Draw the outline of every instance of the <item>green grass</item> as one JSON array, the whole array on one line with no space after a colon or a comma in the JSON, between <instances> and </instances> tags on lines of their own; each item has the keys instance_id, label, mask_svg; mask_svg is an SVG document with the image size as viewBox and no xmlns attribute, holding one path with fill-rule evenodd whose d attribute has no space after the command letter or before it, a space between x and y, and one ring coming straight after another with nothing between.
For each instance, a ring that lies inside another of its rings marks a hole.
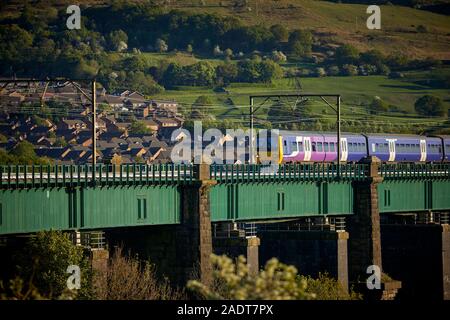
<instances>
[{"instance_id":1,"label":"green grass","mask_svg":"<svg viewBox=\"0 0 450 320\"><path fill-rule=\"evenodd\" d=\"M291 29L301 28L311 29L315 32L316 36L335 43L350 43L361 50L378 49L386 53L390 53L400 51L412 57L425 57L430 56L441 59L450 59L450 20L447 16L401 6L385 5L381 6L381 30L369 30L366 26L366 21L369 15L365 13L368 5L352 4L343 4L325 1L307 0L281 0L277 1L265 0L249 1L250 10L235 11L231 5L232 1L214 0L208 0L206 6L193 5L185 1L172 1L173 7L192 12L218 13L218 14L238 17L248 25L261 24L268 26L280 23ZM421 34L416 32L416 26L423 25L428 29L428 33ZM220 2L227 6L219 6Z\"/></svg>"},{"instance_id":2,"label":"green grass","mask_svg":"<svg viewBox=\"0 0 450 320\"><path fill-rule=\"evenodd\" d=\"M340 94L342 98L342 116L344 120L369 120L381 124L387 122L394 124L421 125L428 127L441 124L446 120L443 118L425 118L416 114L414 110L414 102L423 95L430 94L440 97L444 102L445 109L450 108L450 93L448 89L437 89L427 86L419 85L409 81L408 75L412 79L429 77L431 73L423 71L407 74L407 79L390 79L385 76L326 77L322 78L304 78L300 79L303 89L302 93L331 93ZM294 93L293 82L288 79L281 79L271 84L232 83L227 89L229 93L215 93L211 88L189 87L181 87L176 90L168 90L155 98L170 98L176 100L188 109L198 96L206 95L212 98L213 106L206 106L204 111L217 119L227 119L237 121L241 121L247 117L250 94L271 94ZM367 105L376 95L388 103L399 108L403 112L389 112L384 114L370 115L367 110ZM312 112L326 122L334 122L335 116L333 111L318 99L312 99ZM238 108L232 108L223 104L228 97ZM267 110L262 108L258 117L265 118ZM450 69L442 69L439 73L450 74Z\"/></svg>"}]
</instances>

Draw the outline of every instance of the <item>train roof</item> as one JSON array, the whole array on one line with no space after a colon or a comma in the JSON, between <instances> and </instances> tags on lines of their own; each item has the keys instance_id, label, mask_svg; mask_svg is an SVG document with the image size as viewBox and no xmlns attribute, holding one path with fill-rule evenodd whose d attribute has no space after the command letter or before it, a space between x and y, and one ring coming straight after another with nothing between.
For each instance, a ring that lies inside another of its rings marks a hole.
<instances>
[{"instance_id":1,"label":"train roof","mask_svg":"<svg viewBox=\"0 0 450 320\"><path fill-rule=\"evenodd\" d=\"M297 135L295 134L302 135L308 134L315 135L335 136L338 134L335 132L328 132L308 131L296 131L284 130L280 130L280 135ZM359 136L363 135L359 133L345 132L341 132L341 135L346 135L346 136L350 135L355 136Z\"/></svg>"}]
</instances>

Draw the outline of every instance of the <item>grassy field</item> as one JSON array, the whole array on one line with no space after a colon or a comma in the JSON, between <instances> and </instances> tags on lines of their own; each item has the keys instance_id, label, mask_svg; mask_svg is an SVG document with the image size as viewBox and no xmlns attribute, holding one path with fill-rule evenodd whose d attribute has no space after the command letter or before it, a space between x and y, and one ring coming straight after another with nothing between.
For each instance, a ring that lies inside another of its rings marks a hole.
<instances>
[{"instance_id":1,"label":"grassy field","mask_svg":"<svg viewBox=\"0 0 450 320\"><path fill-rule=\"evenodd\" d=\"M432 57L442 59L450 59L450 20L447 16L401 6L385 5L381 6L381 30L369 30L366 26L366 21L369 15L366 13L367 5L334 3L334 2L310 0L249 0L249 8L236 10L230 5L232 1L207 0L204 6L199 6L197 1L172 1L172 6L186 11L216 13L238 17L248 25L261 24L267 25L282 24L290 29L303 28L312 29L316 35L330 42L341 43L350 43L363 51L375 48L387 53L396 52L402 52L412 57ZM416 27L420 25L426 26L428 33L416 33Z\"/></svg>"},{"instance_id":2,"label":"grassy field","mask_svg":"<svg viewBox=\"0 0 450 320\"><path fill-rule=\"evenodd\" d=\"M450 93L448 89L436 89L428 86L416 84L410 81L419 78L426 78L428 72L415 72L407 75L406 79L390 79L385 76L326 77L322 78L304 78L300 80L304 93L333 93L342 95L342 111L343 119L372 121L375 123L410 124L424 125L428 127L441 124L446 120L443 118L424 118L416 114L414 110L414 103L420 97L426 94L431 94L439 97L443 100L445 109L450 108ZM189 109L191 104L201 95L209 96L214 103L210 106L204 106L205 112L216 119L225 119L241 121L247 118L250 94L271 94L294 93L295 88L291 79L281 79L272 84L256 84L234 83L227 87L227 93L216 93L212 88L186 87L181 87L176 90L168 90L155 98L174 99ZM370 115L367 109L368 104L376 95L389 104L395 106L402 112L389 112L384 114ZM324 103L318 99L312 99L311 103L313 113L324 121L332 121L335 117L334 112ZM258 116L265 119L267 109L263 108ZM230 98L234 106L226 105ZM445 72L450 73L450 69L445 69ZM286 103L294 104L293 100Z\"/></svg>"}]
</instances>

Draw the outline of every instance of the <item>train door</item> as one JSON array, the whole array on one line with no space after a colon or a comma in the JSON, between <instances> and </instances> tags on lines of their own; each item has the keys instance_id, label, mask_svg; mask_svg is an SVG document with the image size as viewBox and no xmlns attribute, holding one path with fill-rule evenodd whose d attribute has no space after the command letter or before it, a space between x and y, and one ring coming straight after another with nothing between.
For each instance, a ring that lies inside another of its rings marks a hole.
<instances>
[{"instance_id":1,"label":"train door","mask_svg":"<svg viewBox=\"0 0 450 320\"><path fill-rule=\"evenodd\" d=\"M396 155L395 148L395 143L396 139L387 139L388 143L389 157L388 161L395 161L395 153Z\"/></svg>"},{"instance_id":2,"label":"train door","mask_svg":"<svg viewBox=\"0 0 450 320\"><path fill-rule=\"evenodd\" d=\"M312 150L310 137L304 137L304 161L310 161L311 157L311 150Z\"/></svg>"},{"instance_id":3,"label":"train door","mask_svg":"<svg viewBox=\"0 0 450 320\"><path fill-rule=\"evenodd\" d=\"M347 161L348 157L348 147L347 138L341 138L340 144L341 152L341 157L340 161L344 161L343 162Z\"/></svg>"},{"instance_id":4,"label":"train door","mask_svg":"<svg viewBox=\"0 0 450 320\"><path fill-rule=\"evenodd\" d=\"M421 162L425 162L427 157L427 149L426 140L422 139L420 141L420 160Z\"/></svg>"}]
</instances>

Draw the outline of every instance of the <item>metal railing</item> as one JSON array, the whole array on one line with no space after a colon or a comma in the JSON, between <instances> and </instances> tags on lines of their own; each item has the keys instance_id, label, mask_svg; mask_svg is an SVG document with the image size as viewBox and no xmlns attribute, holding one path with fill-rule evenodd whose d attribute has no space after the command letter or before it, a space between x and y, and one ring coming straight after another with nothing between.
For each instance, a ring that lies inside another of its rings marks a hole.
<instances>
[{"instance_id":1,"label":"metal railing","mask_svg":"<svg viewBox=\"0 0 450 320\"><path fill-rule=\"evenodd\" d=\"M421 164L410 164L404 163L394 164L390 164L382 163L379 168L379 173L383 178L392 180L395 179L450 179L450 163L441 163L433 164L435 163Z\"/></svg>"},{"instance_id":2,"label":"metal railing","mask_svg":"<svg viewBox=\"0 0 450 320\"><path fill-rule=\"evenodd\" d=\"M219 182L228 183L263 182L294 181L321 181L344 180L360 180L365 179L368 165L364 164L339 164L340 172L337 164L317 163L311 164L285 164L272 166L268 165L253 165L249 164L239 165L229 165L215 164L211 165L211 178Z\"/></svg>"},{"instance_id":3,"label":"metal railing","mask_svg":"<svg viewBox=\"0 0 450 320\"><path fill-rule=\"evenodd\" d=\"M194 180L194 173L192 165L181 164L177 165L173 164L153 164L151 165L143 164L109 165L97 164L94 171L92 165L18 165L0 166L0 184L1 188L38 187L87 186L94 184L99 186L122 185L174 184L189 183Z\"/></svg>"},{"instance_id":4,"label":"metal railing","mask_svg":"<svg viewBox=\"0 0 450 320\"><path fill-rule=\"evenodd\" d=\"M135 164L115 165L99 164L94 167L87 165L7 165L0 166L0 188L20 188L76 186L89 186L93 185L102 186L132 185L175 184L191 183L196 180L196 165L188 164ZM352 180L363 180L367 178L369 168L369 164L344 164L338 165L334 163L314 163L310 164L292 164L272 165L250 164L237 165L215 164L210 165L210 177L220 183L278 182L301 181L329 181ZM379 174L386 179L450 179L450 163L430 164L402 164L381 164L379 168Z\"/></svg>"}]
</instances>

